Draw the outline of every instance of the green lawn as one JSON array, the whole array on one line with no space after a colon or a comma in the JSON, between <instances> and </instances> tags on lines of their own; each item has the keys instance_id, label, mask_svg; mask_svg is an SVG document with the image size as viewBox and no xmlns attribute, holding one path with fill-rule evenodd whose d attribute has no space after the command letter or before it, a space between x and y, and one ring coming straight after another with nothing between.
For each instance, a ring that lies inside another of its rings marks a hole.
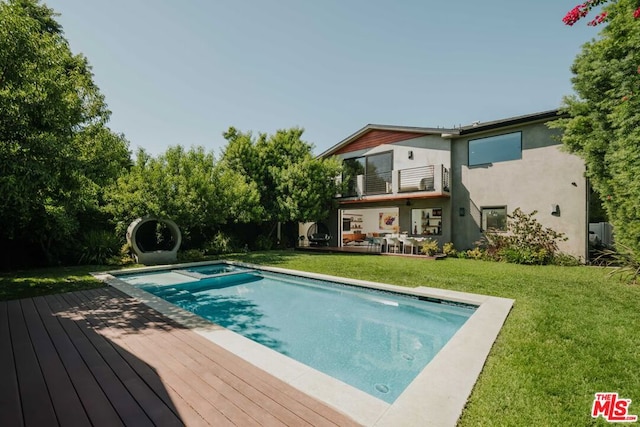
<instances>
[{"instance_id":1,"label":"green lawn","mask_svg":"<svg viewBox=\"0 0 640 427\"><path fill-rule=\"evenodd\" d=\"M105 286L94 278L88 273L96 271L101 271L107 269L113 269L113 267L108 268L99 266L81 266L77 267L70 267L39 269L6 273L7 272L0 272L0 301L22 298L94 288Z\"/></svg>"},{"instance_id":2,"label":"green lawn","mask_svg":"<svg viewBox=\"0 0 640 427\"><path fill-rule=\"evenodd\" d=\"M380 256L308 254L286 251L240 255L231 258L254 263L382 282L411 287L426 286L512 298L516 302L480 376L459 424L463 426L493 425L506 426L563 426L608 425L602 418L596 421L589 416L595 392L618 392L621 397L632 399L630 414L640 414L640 286L628 286L609 276L603 269L588 267L525 266L458 259L448 259L440 261ZM87 273L101 268L80 268L47 270L0 276L0 299L5 299L100 286Z\"/></svg>"}]
</instances>

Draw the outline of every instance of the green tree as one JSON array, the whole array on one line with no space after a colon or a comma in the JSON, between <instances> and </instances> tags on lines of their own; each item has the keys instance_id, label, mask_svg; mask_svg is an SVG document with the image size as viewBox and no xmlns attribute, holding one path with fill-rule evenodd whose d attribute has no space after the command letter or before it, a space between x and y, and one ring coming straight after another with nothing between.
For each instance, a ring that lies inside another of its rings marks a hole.
<instances>
[{"instance_id":1,"label":"green tree","mask_svg":"<svg viewBox=\"0 0 640 427\"><path fill-rule=\"evenodd\" d=\"M124 138L111 132L106 126L109 114L103 97L94 83L90 67L85 57L72 53L52 10L34 0L11 0L0 4L0 193L1 200L0 219L0 244L32 251L36 246L50 263L63 251L64 242L78 232L82 217L88 217L100 207L101 187L114 179L129 162L128 144Z\"/></svg>"},{"instance_id":2,"label":"green tree","mask_svg":"<svg viewBox=\"0 0 640 427\"><path fill-rule=\"evenodd\" d=\"M314 221L326 218L329 214L333 198L339 190L335 180L341 173L341 164L336 158L322 159L312 156L313 146L302 140L303 129L297 128L277 131L274 135L259 134L255 139L251 133L243 133L231 127L224 135L228 142L222 157L224 163L234 170L250 178L256 185L260 193L260 202L265 211L262 220L266 222L283 222Z\"/></svg>"},{"instance_id":3,"label":"green tree","mask_svg":"<svg viewBox=\"0 0 640 427\"><path fill-rule=\"evenodd\" d=\"M556 122L555 126L563 129L562 142L570 151L579 155L585 160L587 172L593 186L600 194L608 216L615 227L617 242L631 249L640 258L640 68L640 20L636 19L633 12L638 6L636 0L619 0L609 4L605 9L607 19L598 39L585 44L574 62L572 69L574 76L572 80L576 94L565 98L563 107L570 117Z\"/></svg>"},{"instance_id":4,"label":"green tree","mask_svg":"<svg viewBox=\"0 0 640 427\"><path fill-rule=\"evenodd\" d=\"M108 210L117 222L117 230L122 236L132 220L147 215L152 215L172 219L181 229L186 247L200 246L210 239L219 227L228 223L253 221L262 216L257 188L241 174L216 161L213 153L206 152L202 146L186 150L181 146L173 146L156 158L150 156L143 149L138 151L134 164L128 173L120 177L108 194L109 201Z\"/></svg>"}]
</instances>

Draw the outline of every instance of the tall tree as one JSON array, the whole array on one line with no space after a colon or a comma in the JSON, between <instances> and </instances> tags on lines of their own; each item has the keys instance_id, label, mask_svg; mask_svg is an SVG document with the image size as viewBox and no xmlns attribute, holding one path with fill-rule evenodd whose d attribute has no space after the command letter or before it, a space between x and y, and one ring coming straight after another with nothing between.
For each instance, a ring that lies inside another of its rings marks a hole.
<instances>
[{"instance_id":1,"label":"tall tree","mask_svg":"<svg viewBox=\"0 0 640 427\"><path fill-rule=\"evenodd\" d=\"M555 125L564 131L562 141L569 150L581 156L586 162L587 174L594 188L599 192L608 215L615 228L617 242L632 249L640 260L640 66L640 16L637 0L610 1L602 13L604 25L598 39L585 44L574 62L572 69L574 76L572 80L576 95L564 98L564 108L569 114L569 118L557 121ZM576 19L566 23L572 23L586 14L581 8Z\"/></svg>"},{"instance_id":2,"label":"tall tree","mask_svg":"<svg viewBox=\"0 0 640 427\"><path fill-rule=\"evenodd\" d=\"M35 0L11 0L0 3L0 222L0 245L18 246L32 250L34 246L39 247L45 257L52 261L56 251L55 245L61 244L78 230L79 217L98 207L100 187L116 177L129 162L128 142L121 136L113 133L105 126L110 116L103 98L94 82L90 67L86 58L72 53L52 10Z\"/></svg>"},{"instance_id":3,"label":"tall tree","mask_svg":"<svg viewBox=\"0 0 640 427\"><path fill-rule=\"evenodd\" d=\"M297 128L277 131L274 135L259 134L255 139L251 133L243 133L231 127L224 135L228 142L221 159L231 168L250 178L255 183L260 193L260 202L265 211L263 221L279 222L300 221L314 221L323 219L328 216L333 198L339 190L335 179L341 173L341 164L336 158L322 159L314 157L312 153L313 145L302 140L303 129Z\"/></svg>"},{"instance_id":4,"label":"tall tree","mask_svg":"<svg viewBox=\"0 0 640 427\"><path fill-rule=\"evenodd\" d=\"M176 222L181 229L186 247L200 246L212 237L217 228L228 223L254 221L261 217L263 212L259 204L259 195L254 183L246 180L244 175L216 161L213 153L205 151L203 147L197 147L186 150L181 146L175 146L167 149L165 153L155 158L150 156L143 150L139 150L134 165L128 173L120 177L108 193L109 202L108 209L118 224L118 229L121 234L133 219L147 215L153 215L168 218Z\"/></svg>"}]
</instances>

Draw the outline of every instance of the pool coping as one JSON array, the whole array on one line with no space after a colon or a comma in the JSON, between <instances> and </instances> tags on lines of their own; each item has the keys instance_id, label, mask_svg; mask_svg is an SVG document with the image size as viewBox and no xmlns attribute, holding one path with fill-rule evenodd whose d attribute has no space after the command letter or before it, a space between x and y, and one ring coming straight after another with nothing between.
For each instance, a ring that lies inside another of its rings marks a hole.
<instances>
[{"instance_id":1,"label":"pool coping","mask_svg":"<svg viewBox=\"0 0 640 427\"><path fill-rule=\"evenodd\" d=\"M92 273L94 277L135 298L168 317L296 388L344 413L365 426L455 426L463 410L494 343L515 301L511 299L426 287L409 288L388 284L273 267L268 267L235 261L220 260L192 263L176 264ZM444 300L479 306L474 313L392 404L387 403L338 380L174 305L156 296L118 279L117 275L218 264L230 264L254 269L301 276L411 295Z\"/></svg>"}]
</instances>

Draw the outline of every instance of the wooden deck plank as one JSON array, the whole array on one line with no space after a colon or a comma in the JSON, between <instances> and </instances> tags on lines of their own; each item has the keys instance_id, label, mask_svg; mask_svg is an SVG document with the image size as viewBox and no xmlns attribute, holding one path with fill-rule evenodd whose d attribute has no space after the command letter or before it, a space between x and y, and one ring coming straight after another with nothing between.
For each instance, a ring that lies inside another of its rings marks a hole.
<instances>
[{"instance_id":1,"label":"wooden deck plank","mask_svg":"<svg viewBox=\"0 0 640 427\"><path fill-rule=\"evenodd\" d=\"M107 427L123 425L122 421L86 365L69 337L59 322L57 317L53 315L44 297L39 297L34 299L35 306L41 314L44 324L65 367L67 374L74 385L90 420L94 426L103 426Z\"/></svg>"},{"instance_id":2,"label":"wooden deck plank","mask_svg":"<svg viewBox=\"0 0 640 427\"><path fill-rule=\"evenodd\" d=\"M129 391L122 383L112 369L92 343L80 329L87 328L85 319L80 316L75 309L71 314L70 307L60 295L50 295L45 298L54 313L56 313L62 326L73 341L76 348L94 377L97 381L125 425L146 426L153 426L152 422L133 397ZM75 318L68 317L72 314Z\"/></svg>"},{"instance_id":3,"label":"wooden deck plank","mask_svg":"<svg viewBox=\"0 0 640 427\"><path fill-rule=\"evenodd\" d=\"M90 424L79 397L68 376L61 361L36 309L32 299L21 300L21 306L35 352L38 356L39 363L52 401L54 410L61 425L66 426L86 426Z\"/></svg>"},{"instance_id":4,"label":"wooden deck plank","mask_svg":"<svg viewBox=\"0 0 640 427\"><path fill-rule=\"evenodd\" d=\"M132 323L132 317L126 311L127 325L119 324L121 328L127 328L126 333L109 337L119 344L125 345L130 352L152 366L171 388L180 396L176 404L182 406L187 405L191 407L209 424L218 426L233 425L219 410L192 386L191 382L193 378L184 375L180 372L175 372L167 362L166 355L160 352L158 348L147 343L149 333L153 333L153 324L147 327L137 328ZM103 301L102 305L110 311L115 307L121 306L127 303L122 297L114 301ZM95 299L96 292L88 291L91 300ZM157 330L156 333L167 333L167 330Z\"/></svg>"},{"instance_id":5,"label":"wooden deck plank","mask_svg":"<svg viewBox=\"0 0 640 427\"><path fill-rule=\"evenodd\" d=\"M17 353L11 339L14 335L22 337L20 355L29 348L37 364L41 385L34 390L36 394L48 390L57 395L49 402L56 414L72 414L44 424L69 426L90 424L99 426L151 424L155 425L222 426L356 426L355 421L305 394L171 320L140 302L112 288L103 288L66 294L22 300L18 303L0 303L0 355L2 382L0 397L0 425L24 425L20 405L20 385L26 385L25 369L17 366ZM6 405L11 405L11 411L3 410Z\"/></svg>"},{"instance_id":6,"label":"wooden deck plank","mask_svg":"<svg viewBox=\"0 0 640 427\"><path fill-rule=\"evenodd\" d=\"M19 426L24 424L20 401L20 394L11 338L9 325L8 306L6 302L0 302L0 408L0 425L5 426Z\"/></svg>"},{"instance_id":7,"label":"wooden deck plank","mask_svg":"<svg viewBox=\"0 0 640 427\"><path fill-rule=\"evenodd\" d=\"M40 369L39 363L29 335L19 299L8 302L8 309L10 329L14 352L16 370L20 392L20 399L25 425L39 425L54 426L58 423L44 378Z\"/></svg>"},{"instance_id":8,"label":"wooden deck plank","mask_svg":"<svg viewBox=\"0 0 640 427\"><path fill-rule=\"evenodd\" d=\"M202 381L201 374L186 370L179 359L180 348L164 348L157 345L158 336L171 333L165 329L158 330L153 327L154 323L144 324L134 317L129 317L128 320L135 329L137 333L127 335L127 342L135 354L144 355L145 359L155 367L172 384L180 385L178 392L185 395L185 400L191 404L205 419L215 425L252 425L252 420L242 414L240 409L236 408L215 389ZM116 306L121 306L124 298L120 297L110 302Z\"/></svg>"},{"instance_id":9,"label":"wooden deck plank","mask_svg":"<svg viewBox=\"0 0 640 427\"><path fill-rule=\"evenodd\" d=\"M132 331L123 322L115 320L112 312L98 308L93 308L92 313L99 325L100 333L116 344L116 349L129 364L162 400L164 404L176 411L185 424L191 426L205 426L209 425L200 414L173 389L170 384L165 385L156 370L140 358L134 355L128 346L125 337ZM87 301L100 306L98 301L113 297L103 293L94 294L88 291L72 293L80 301ZM126 300L121 300L122 304L118 312L119 317L127 316L132 309Z\"/></svg>"},{"instance_id":10,"label":"wooden deck plank","mask_svg":"<svg viewBox=\"0 0 640 427\"><path fill-rule=\"evenodd\" d=\"M179 338L180 342L173 341L170 346L180 348L197 358L205 358L205 362L214 370L216 375L247 398L261 406L261 410L281 417L282 422L288 425L310 424L316 426L359 425L348 417L279 380L247 362L205 339L204 337L182 328L176 328L172 338ZM149 322L171 321L155 311L148 311ZM105 290L115 296L123 294L113 288ZM163 339L171 339L167 336ZM249 376L250 382L246 381Z\"/></svg>"},{"instance_id":11,"label":"wooden deck plank","mask_svg":"<svg viewBox=\"0 0 640 427\"><path fill-rule=\"evenodd\" d=\"M197 352L184 341L171 337L182 332L195 339L198 335L175 324L176 328L167 334L158 334L154 341L154 345L163 350L182 365L177 369L184 370L190 370L195 376L199 376L205 384L199 385L216 390L216 393L227 399L252 418L261 425L282 425L282 421L272 414L266 411L264 407L253 401L223 379L230 377L229 373L215 361ZM172 322L154 311L145 311L145 315L149 323ZM289 425L310 425L294 414L290 413ZM240 422L243 426L252 421L235 418L244 414L236 413L231 419L235 422ZM118 300L126 296L119 293L113 295ZM268 395L260 395L259 400L271 399ZM283 411L282 407L276 409Z\"/></svg>"},{"instance_id":12,"label":"wooden deck plank","mask_svg":"<svg viewBox=\"0 0 640 427\"><path fill-rule=\"evenodd\" d=\"M302 419L307 423L314 426L336 426L359 425L346 416L290 386L243 360L234 360L236 356L211 351L209 344L203 337L204 342L199 343L189 338L188 344L211 360L215 360L229 367L229 375L225 376L225 380L244 393L251 399L259 400L264 410L279 413L286 411L294 414ZM295 421L290 419L286 421L290 425L295 425ZM258 393L269 398L267 400L261 399Z\"/></svg>"},{"instance_id":13,"label":"wooden deck plank","mask_svg":"<svg viewBox=\"0 0 640 427\"><path fill-rule=\"evenodd\" d=\"M173 426L178 426L183 424L171 407L166 405L161 399L141 378L114 347L118 345L110 341L95 331L101 327L90 313L84 314L85 307L71 294L63 294L58 297L65 300L72 309L83 309L83 316L89 327L81 327L80 330L92 344L139 405L148 416L154 425Z\"/></svg>"}]
</instances>

